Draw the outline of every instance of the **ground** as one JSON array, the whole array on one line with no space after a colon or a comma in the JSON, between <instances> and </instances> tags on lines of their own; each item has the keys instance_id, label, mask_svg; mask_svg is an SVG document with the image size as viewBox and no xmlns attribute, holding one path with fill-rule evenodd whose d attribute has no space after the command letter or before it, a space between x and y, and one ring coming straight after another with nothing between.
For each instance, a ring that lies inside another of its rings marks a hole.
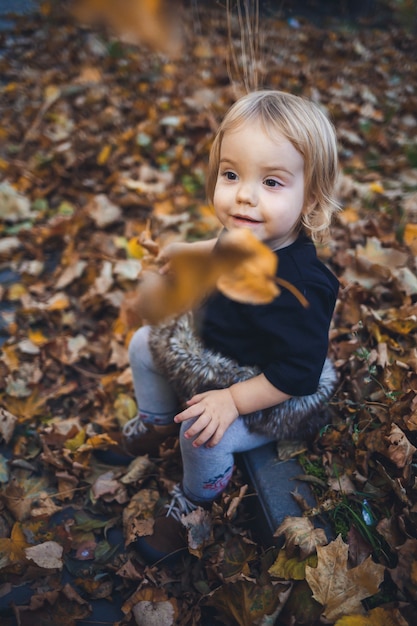
<instances>
[{"instance_id":1,"label":"ground","mask_svg":"<svg viewBox=\"0 0 417 626\"><path fill-rule=\"evenodd\" d=\"M366 18L315 25L301 15L284 19L268 14L249 39L260 44L251 49L243 35L253 24L233 18L230 23L236 64L225 62L230 44L225 9L192 4L177 23L158 12L159 3L141 2L155 28L143 29L143 21L109 13L99 26L46 2L40 15L17 20L13 31L1 34L0 251L1 308L0 403L1 456L0 563L2 624L145 624L145 607L150 606L159 624L293 624L408 624L415 623L417 535L415 481L417 360L416 356L417 148L417 70L412 4L406 4L384 28ZM264 546L252 521L253 501L239 466L233 484L213 512L208 541L194 536L191 553L175 568L147 567L130 547L129 524L148 532L156 498L163 497L181 472L176 440L167 441L158 460L141 459L132 466L102 464L120 436L120 426L136 412L127 353L129 338L140 323L135 306L138 277L155 262L153 246L180 239L196 240L213 235L218 226L205 199L204 184L210 141L225 110L244 89L255 85L292 91L315 99L331 117L337 129L341 169L338 193L343 210L334 222L331 242L318 250L320 254L342 283L331 333L330 351L341 379L331 406L331 423L313 443L278 446L277 457L297 456L317 501L313 509L294 494L306 515L288 519L277 533L286 542L283 548ZM332 586L325 585L332 570Z\"/></svg>"}]
</instances>

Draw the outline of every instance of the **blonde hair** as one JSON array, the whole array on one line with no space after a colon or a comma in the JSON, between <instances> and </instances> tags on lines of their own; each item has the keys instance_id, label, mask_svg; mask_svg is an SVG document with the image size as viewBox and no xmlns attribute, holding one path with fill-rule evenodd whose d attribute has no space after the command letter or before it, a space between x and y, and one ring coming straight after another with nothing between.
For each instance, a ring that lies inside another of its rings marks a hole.
<instances>
[{"instance_id":1,"label":"blonde hair","mask_svg":"<svg viewBox=\"0 0 417 626\"><path fill-rule=\"evenodd\" d=\"M218 173L222 141L225 133L235 129L243 123L260 120L266 132L277 131L285 137L304 158L305 205L309 208L302 213L300 227L316 242L323 242L328 236L332 216L339 208L334 192L338 171L337 141L334 127L319 107L312 102L298 96L275 90L262 90L247 94L241 98L230 108L219 127L211 148L209 160L207 182L207 197L212 204Z\"/></svg>"}]
</instances>

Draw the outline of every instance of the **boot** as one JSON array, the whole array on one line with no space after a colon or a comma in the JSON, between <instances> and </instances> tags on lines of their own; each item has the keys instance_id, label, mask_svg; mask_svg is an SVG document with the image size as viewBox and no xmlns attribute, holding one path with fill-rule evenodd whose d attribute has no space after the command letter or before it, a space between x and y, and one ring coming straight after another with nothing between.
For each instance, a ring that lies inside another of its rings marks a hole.
<instances>
[{"instance_id":1,"label":"boot","mask_svg":"<svg viewBox=\"0 0 417 626\"><path fill-rule=\"evenodd\" d=\"M179 425L174 423L166 425L158 425L146 424L140 416L138 415L124 425L122 432L122 444L125 451L129 454L135 456L141 456L147 454L154 457L159 456L159 446L169 437L177 436L179 432Z\"/></svg>"}]
</instances>

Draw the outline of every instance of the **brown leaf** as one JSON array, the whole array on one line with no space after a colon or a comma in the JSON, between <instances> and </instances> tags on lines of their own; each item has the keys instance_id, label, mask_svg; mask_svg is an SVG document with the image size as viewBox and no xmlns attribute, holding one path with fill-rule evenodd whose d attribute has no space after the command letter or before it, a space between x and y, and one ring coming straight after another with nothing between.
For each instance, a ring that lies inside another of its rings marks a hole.
<instances>
[{"instance_id":1,"label":"brown leaf","mask_svg":"<svg viewBox=\"0 0 417 626\"><path fill-rule=\"evenodd\" d=\"M324 607L323 614L328 620L334 620L351 613L363 613L362 600L377 593L380 585L383 580L385 568L381 565L377 564L369 557L360 565L349 570L347 569L348 547L339 535L336 540L323 547L317 546L318 560L317 568L306 567L306 579L313 592L313 597Z\"/></svg>"},{"instance_id":2,"label":"brown leaf","mask_svg":"<svg viewBox=\"0 0 417 626\"><path fill-rule=\"evenodd\" d=\"M413 538L414 539L408 539L402 544L397 546L396 550L398 554L398 566L390 570L391 577L400 590L409 594L410 594L415 602L417 599L417 574L416 570L417 554L417 540Z\"/></svg>"},{"instance_id":3,"label":"brown leaf","mask_svg":"<svg viewBox=\"0 0 417 626\"><path fill-rule=\"evenodd\" d=\"M106 502L116 501L120 504L128 503L129 499L126 489L123 484L121 484L120 480L116 479L115 474L112 470L110 470L98 477L92 486L92 494L95 499L102 499Z\"/></svg>"},{"instance_id":4,"label":"brown leaf","mask_svg":"<svg viewBox=\"0 0 417 626\"><path fill-rule=\"evenodd\" d=\"M135 541L138 536L144 536L152 534L154 522L154 508L159 499L159 492L154 489L142 489L133 496L123 512L123 524L126 546Z\"/></svg>"},{"instance_id":5,"label":"brown leaf","mask_svg":"<svg viewBox=\"0 0 417 626\"><path fill-rule=\"evenodd\" d=\"M413 456L417 449L413 446L404 433L396 424L392 424L390 432L386 438L389 443L388 450L386 454L395 465L399 468L403 468L410 463Z\"/></svg>"},{"instance_id":6,"label":"brown leaf","mask_svg":"<svg viewBox=\"0 0 417 626\"><path fill-rule=\"evenodd\" d=\"M124 484L129 484L136 483L143 480L145 478L151 473L155 471L156 467L154 463L149 459L148 455L140 456L133 460L129 465L126 474L119 480Z\"/></svg>"},{"instance_id":7,"label":"brown leaf","mask_svg":"<svg viewBox=\"0 0 417 626\"><path fill-rule=\"evenodd\" d=\"M45 491L49 486L49 481L47 476L32 477L28 478L27 472L16 472L4 491L6 507L12 512L16 520L23 521L30 518L31 510L35 502Z\"/></svg>"},{"instance_id":8,"label":"brown leaf","mask_svg":"<svg viewBox=\"0 0 417 626\"><path fill-rule=\"evenodd\" d=\"M274 613L280 605L284 604L291 590L291 584L265 585L257 584L251 581L241 580L234 583L228 583L220 587L210 595L207 602L210 606L214 606L221 614L225 616L238 626L252 626L266 616Z\"/></svg>"},{"instance_id":9,"label":"brown leaf","mask_svg":"<svg viewBox=\"0 0 417 626\"><path fill-rule=\"evenodd\" d=\"M300 554L300 558L304 559L315 553L317 546L326 545L328 541L324 530L319 528L315 529L309 518L303 517L293 517L287 516L274 533L274 537L278 537L283 534L285 535L285 546L288 554L293 555L298 547Z\"/></svg>"},{"instance_id":10,"label":"brown leaf","mask_svg":"<svg viewBox=\"0 0 417 626\"><path fill-rule=\"evenodd\" d=\"M10 441L13 435L15 427L18 421L17 417L11 413L0 407L0 438L1 436L7 445Z\"/></svg>"}]
</instances>

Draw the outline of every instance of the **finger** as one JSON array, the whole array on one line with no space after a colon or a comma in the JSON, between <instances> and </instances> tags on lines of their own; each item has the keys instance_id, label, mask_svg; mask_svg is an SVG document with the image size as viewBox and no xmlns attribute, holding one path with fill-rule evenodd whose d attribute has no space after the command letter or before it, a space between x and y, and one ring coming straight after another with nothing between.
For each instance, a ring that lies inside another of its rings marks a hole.
<instances>
[{"instance_id":1,"label":"finger","mask_svg":"<svg viewBox=\"0 0 417 626\"><path fill-rule=\"evenodd\" d=\"M174 422L178 423L194 418L199 417L203 412L204 411L204 407L200 406L198 407L194 405L190 407L179 413L174 417Z\"/></svg>"},{"instance_id":2,"label":"finger","mask_svg":"<svg viewBox=\"0 0 417 626\"><path fill-rule=\"evenodd\" d=\"M203 414L185 431L184 436L188 439L194 437L203 431L207 427L211 420L209 414Z\"/></svg>"},{"instance_id":3,"label":"finger","mask_svg":"<svg viewBox=\"0 0 417 626\"><path fill-rule=\"evenodd\" d=\"M192 445L197 448L207 443L213 436L216 430L216 425L211 422L208 425L199 435L193 442Z\"/></svg>"},{"instance_id":4,"label":"finger","mask_svg":"<svg viewBox=\"0 0 417 626\"><path fill-rule=\"evenodd\" d=\"M225 430L220 427L219 426L215 432L212 437L207 443L207 447L210 448L214 447L220 442L223 437Z\"/></svg>"},{"instance_id":5,"label":"finger","mask_svg":"<svg viewBox=\"0 0 417 626\"><path fill-rule=\"evenodd\" d=\"M205 395L206 394L200 393L202 394L196 394L186 401L186 404L189 406L193 405L199 402L204 399Z\"/></svg>"}]
</instances>

